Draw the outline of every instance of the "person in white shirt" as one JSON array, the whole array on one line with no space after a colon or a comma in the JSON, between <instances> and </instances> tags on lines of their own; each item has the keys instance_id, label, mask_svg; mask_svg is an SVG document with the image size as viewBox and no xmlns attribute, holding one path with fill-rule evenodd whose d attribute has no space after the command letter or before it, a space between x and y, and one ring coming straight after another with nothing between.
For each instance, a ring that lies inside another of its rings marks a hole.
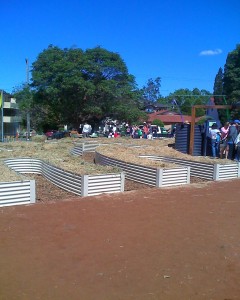
<instances>
[{"instance_id":1,"label":"person in white shirt","mask_svg":"<svg viewBox=\"0 0 240 300\"><path fill-rule=\"evenodd\" d=\"M83 127L82 133L84 138L87 137L89 137L89 134L91 134L91 129L92 131L91 125L89 125L86 121Z\"/></svg>"},{"instance_id":2,"label":"person in white shirt","mask_svg":"<svg viewBox=\"0 0 240 300\"><path fill-rule=\"evenodd\" d=\"M221 134L216 123L214 123L211 128L209 132L209 135L211 139L211 143L212 155L213 158L219 157L220 140Z\"/></svg>"}]
</instances>

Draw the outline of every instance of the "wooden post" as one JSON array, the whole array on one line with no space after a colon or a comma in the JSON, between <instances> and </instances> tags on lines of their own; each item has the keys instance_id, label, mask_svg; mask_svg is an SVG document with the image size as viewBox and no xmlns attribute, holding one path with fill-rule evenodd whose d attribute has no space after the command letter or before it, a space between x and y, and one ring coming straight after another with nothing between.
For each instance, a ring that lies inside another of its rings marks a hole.
<instances>
[{"instance_id":1,"label":"wooden post","mask_svg":"<svg viewBox=\"0 0 240 300\"><path fill-rule=\"evenodd\" d=\"M189 153L191 155L193 155L194 145L194 140L195 126L195 122L196 110L195 106L192 106L191 121L190 134L190 138Z\"/></svg>"}]
</instances>

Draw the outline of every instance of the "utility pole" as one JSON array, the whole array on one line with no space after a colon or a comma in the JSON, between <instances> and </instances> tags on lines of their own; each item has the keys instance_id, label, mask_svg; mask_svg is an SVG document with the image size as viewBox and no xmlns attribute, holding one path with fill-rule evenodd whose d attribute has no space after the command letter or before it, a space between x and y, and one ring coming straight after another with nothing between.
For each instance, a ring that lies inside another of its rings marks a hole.
<instances>
[{"instance_id":1,"label":"utility pole","mask_svg":"<svg viewBox=\"0 0 240 300\"><path fill-rule=\"evenodd\" d=\"M26 65L26 84L28 88L29 86L29 62L28 58L25 59ZM28 109L27 114L27 137L26 137L28 141L30 138L30 114Z\"/></svg>"}]
</instances>

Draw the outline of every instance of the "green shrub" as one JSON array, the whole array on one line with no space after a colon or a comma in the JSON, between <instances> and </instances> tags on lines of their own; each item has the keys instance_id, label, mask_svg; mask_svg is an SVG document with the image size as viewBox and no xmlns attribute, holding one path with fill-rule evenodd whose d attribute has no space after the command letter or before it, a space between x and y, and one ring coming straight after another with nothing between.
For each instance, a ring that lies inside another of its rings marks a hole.
<instances>
[{"instance_id":1,"label":"green shrub","mask_svg":"<svg viewBox=\"0 0 240 300\"><path fill-rule=\"evenodd\" d=\"M164 127L164 123L160 120L159 119L155 119L152 121L152 125L156 125L160 127Z\"/></svg>"}]
</instances>

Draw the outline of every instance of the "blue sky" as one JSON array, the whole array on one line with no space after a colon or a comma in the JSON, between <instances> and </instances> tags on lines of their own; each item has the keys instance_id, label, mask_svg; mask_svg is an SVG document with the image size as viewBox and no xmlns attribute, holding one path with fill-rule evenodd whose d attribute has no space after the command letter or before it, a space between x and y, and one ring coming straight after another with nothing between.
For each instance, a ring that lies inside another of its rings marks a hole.
<instances>
[{"instance_id":1,"label":"blue sky","mask_svg":"<svg viewBox=\"0 0 240 300\"><path fill-rule=\"evenodd\" d=\"M25 58L29 59L30 67L39 54L51 44L63 48L77 47L83 49L100 46L110 51L119 53L127 65L129 73L135 76L137 84L141 87L146 84L149 78L161 77L161 94L165 96L179 88L187 88L191 90L194 88L205 89L212 92L215 77L220 67L224 68L228 53L234 50L240 42L240 0L201 1L155 0L151 1L135 0L122 1L108 0L47 0L36 1L22 0L0 0L1 5L0 30L1 49L0 54L1 71L0 76L0 88L12 93L13 88L22 84L26 79L26 67Z\"/></svg>"}]
</instances>

